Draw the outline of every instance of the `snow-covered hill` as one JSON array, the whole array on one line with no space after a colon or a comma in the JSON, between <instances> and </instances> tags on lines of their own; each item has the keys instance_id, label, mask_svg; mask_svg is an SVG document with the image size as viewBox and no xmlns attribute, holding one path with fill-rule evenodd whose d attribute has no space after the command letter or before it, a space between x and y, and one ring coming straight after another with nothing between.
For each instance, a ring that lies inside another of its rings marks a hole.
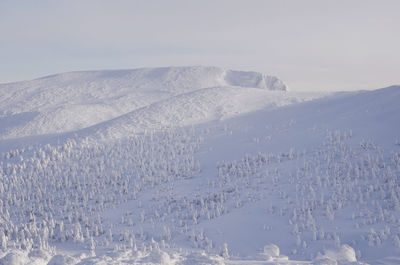
<instances>
[{"instance_id":1,"label":"snow-covered hill","mask_svg":"<svg viewBox=\"0 0 400 265\"><path fill-rule=\"evenodd\" d=\"M200 101L213 101L212 108L208 113L202 113L195 122L201 122L213 118L218 115L215 109L226 107L217 105L224 99L216 99L211 97L219 97L230 96L233 92L236 96L240 92L248 99L250 107L233 109L233 113L254 110L253 101L257 101L259 96L265 99L269 97L267 92L273 90L286 91L287 87L284 83L275 77L253 72L242 72L213 67L170 67L166 68L153 68L129 70L73 72L50 76L34 80L0 85L0 121L3 125L0 131L2 138L14 138L35 135L58 133L80 129L138 110L157 102L195 92L202 95ZM213 88L214 92L209 93L200 91L207 88ZM246 90L237 92L239 87ZM217 92L217 87L225 91ZM177 119L185 119L184 114ZM228 87L233 91L226 91ZM192 101L199 101L194 97ZM173 104L173 99L168 101ZM258 103L256 107L261 107Z\"/></svg>"},{"instance_id":2,"label":"snow-covered hill","mask_svg":"<svg viewBox=\"0 0 400 265\"><path fill-rule=\"evenodd\" d=\"M69 73L26 82L1 85L0 152L0 264L366 264L399 264L400 257L400 86L394 86L379 90L328 94L293 93L285 90L281 82L256 73L230 71L209 67L191 67Z\"/></svg>"}]
</instances>

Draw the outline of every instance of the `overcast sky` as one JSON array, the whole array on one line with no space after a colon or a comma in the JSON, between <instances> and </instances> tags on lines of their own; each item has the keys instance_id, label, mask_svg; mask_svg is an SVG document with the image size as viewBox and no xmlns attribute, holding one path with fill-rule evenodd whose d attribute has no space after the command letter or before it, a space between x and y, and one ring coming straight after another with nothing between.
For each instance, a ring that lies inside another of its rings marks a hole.
<instances>
[{"instance_id":1,"label":"overcast sky","mask_svg":"<svg viewBox=\"0 0 400 265\"><path fill-rule=\"evenodd\" d=\"M334 0L198 0L158 0L129 1L115 0L104 1L98 0L55 0L40 1L0 0L0 83L36 78L42 76L67 71L105 69L120 69L159 66L202 65L220 66L240 70L251 70L276 75L285 81L292 90L327 90L372 89L400 83L400 0Z\"/></svg>"}]
</instances>

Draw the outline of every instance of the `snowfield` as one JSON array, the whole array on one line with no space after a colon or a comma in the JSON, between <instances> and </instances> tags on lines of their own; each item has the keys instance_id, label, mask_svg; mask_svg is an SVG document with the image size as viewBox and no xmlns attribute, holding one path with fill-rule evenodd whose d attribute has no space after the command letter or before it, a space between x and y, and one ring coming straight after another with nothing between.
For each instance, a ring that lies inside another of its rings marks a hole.
<instances>
[{"instance_id":1,"label":"snowfield","mask_svg":"<svg viewBox=\"0 0 400 265\"><path fill-rule=\"evenodd\" d=\"M34 80L0 85L0 117L3 125L1 131L3 139L36 135L59 133L81 129L127 114L136 115L142 115L141 109L147 107L154 117L139 118L141 122L150 123L155 117L157 123L171 123L171 121L164 121L162 117L157 117L157 113L162 109L171 109L175 111L174 107L183 107L187 109L186 104L193 105L193 113L189 118L193 120L180 125L186 125L208 119L218 115L228 116L241 111L247 111L262 107L266 104L261 101L269 98L268 91L284 91L288 88L284 83L275 77L253 72L245 72L226 70L214 67L171 67L169 68L154 68L130 70L82 72L74 72L55 75ZM231 106L244 96L248 99L240 104L257 104L246 108ZM225 96L232 96L237 99L231 102L222 101ZM178 106L169 106L176 100L181 101ZM253 96L246 88L250 88L258 94ZM199 112L197 108L205 108ZM170 114L177 116L176 112Z\"/></svg>"},{"instance_id":2,"label":"snowfield","mask_svg":"<svg viewBox=\"0 0 400 265\"><path fill-rule=\"evenodd\" d=\"M330 93L298 93L289 91L283 82L274 77L252 72L243 72L211 67L172 67L129 70L79 72L66 73L33 80L0 85L0 264L281 264L400 264L400 86L369 91Z\"/></svg>"}]
</instances>

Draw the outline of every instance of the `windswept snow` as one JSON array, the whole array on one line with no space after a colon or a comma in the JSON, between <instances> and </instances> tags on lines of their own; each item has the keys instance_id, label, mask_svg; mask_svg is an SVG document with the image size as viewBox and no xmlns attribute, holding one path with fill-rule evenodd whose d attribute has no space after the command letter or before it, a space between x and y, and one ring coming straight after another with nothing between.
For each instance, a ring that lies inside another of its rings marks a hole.
<instances>
[{"instance_id":1,"label":"windswept snow","mask_svg":"<svg viewBox=\"0 0 400 265\"><path fill-rule=\"evenodd\" d=\"M154 103L142 108L133 111L107 122L94 126L85 131L90 131L94 129L98 135L106 135L107 139L112 138L116 138L146 131L189 126L211 121L228 119L243 114L266 108L274 108L310 100L321 97L322 93L286 93L271 91L256 90L252 88L224 87L217 87L198 90L193 92L183 94Z\"/></svg>"},{"instance_id":2,"label":"windswept snow","mask_svg":"<svg viewBox=\"0 0 400 265\"><path fill-rule=\"evenodd\" d=\"M326 94L295 93L288 91L279 79L252 72L241 72L211 67L180 67L148 69L67 73L30 81L0 85L0 264L379 264L399 264L400 255L400 86L395 86L373 91Z\"/></svg>"},{"instance_id":3,"label":"windswept snow","mask_svg":"<svg viewBox=\"0 0 400 265\"><path fill-rule=\"evenodd\" d=\"M195 102L194 109L204 107L203 102L213 102L210 110L202 109L197 118L193 118L193 113L186 117L184 112L180 112L176 118L177 113L170 113L170 117L166 122L173 126L172 120L188 119L193 124L210 120L219 115L217 110L226 108L221 100L212 97L222 97L234 95L241 97L245 96L250 107L233 109L227 116L254 110L254 102L259 108L269 104L270 100L261 105L258 98L268 99L270 90L286 91L287 87L283 82L275 77L253 72L242 72L213 67L166 67L129 70L73 72L50 76L34 80L0 85L0 120L2 124L2 139L8 139L36 135L66 132L84 128L139 110L142 115L144 108L158 102L167 100L172 105L180 104L183 99L191 96L186 94L198 92L200 99L192 98ZM200 90L213 88L211 94ZM162 120L160 126L154 125L149 127L165 127ZM178 127L189 123L178 123ZM147 122L147 117L140 121ZM149 117L153 114L144 113ZM186 110L191 111L186 104ZM178 102L174 103L175 96ZM231 90L225 95L226 90ZM223 91L218 92L218 88Z\"/></svg>"}]
</instances>

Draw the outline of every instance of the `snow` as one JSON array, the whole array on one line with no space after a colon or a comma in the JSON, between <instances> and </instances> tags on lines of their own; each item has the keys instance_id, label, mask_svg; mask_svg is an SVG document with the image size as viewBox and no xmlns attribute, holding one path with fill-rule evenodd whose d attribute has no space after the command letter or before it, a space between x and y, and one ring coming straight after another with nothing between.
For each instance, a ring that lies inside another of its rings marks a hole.
<instances>
[{"instance_id":1,"label":"snow","mask_svg":"<svg viewBox=\"0 0 400 265\"><path fill-rule=\"evenodd\" d=\"M327 250L325 254L325 256L333 260L337 260L337 262L343 263L347 263L356 262L356 256L355 252L353 248L347 245L343 245L337 250Z\"/></svg>"},{"instance_id":2,"label":"snow","mask_svg":"<svg viewBox=\"0 0 400 265\"><path fill-rule=\"evenodd\" d=\"M266 258L266 260L271 261L274 259L279 258L280 251L278 246L277 246L273 244L271 244L264 246L263 253L263 254Z\"/></svg>"},{"instance_id":3,"label":"snow","mask_svg":"<svg viewBox=\"0 0 400 265\"><path fill-rule=\"evenodd\" d=\"M26 253L22 252L13 251L4 256L1 260L0 258L0 264L5 265L22 265L27 264L28 261Z\"/></svg>"},{"instance_id":4,"label":"snow","mask_svg":"<svg viewBox=\"0 0 400 265\"><path fill-rule=\"evenodd\" d=\"M396 86L370 91L331 93L297 93L288 91L280 79L257 73L233 71L214 67L173 67L164 68L66 73L29 81L0 85L0 264L377 264L398 264L400 257L400 103L400 87Z\"/></svg>"},{"instance_id":5,"label":"snow","mask_svg":"<svg viewBox=\"0 0 400 265\"><path fill-rule=\"evenodd\" d=\"M0 117L2 124L2 138L6 139L37 135L66 132L85 128L149 106L155 103L177 97L189 97L188 93L197 91L199 97L206 96L208 101L213 100L212 96L217 97L222 97L225 91L218 92L218 88L222 90L233 90L229 93L238 96L238 88L246 88L241 94L250 92L260 88L256 93L264 98L269 97L266 92L272 90L286 91L287 87L283 82L275 77L253 72L246 72L227 70L215 67L202 67L177 67L153 68L129 70L74 72L55 75L33 80L0 85ZM214 94L201 91L208 88L214 88ZM152 117L142 120L148 121ZM201 122L196 120L191 122Z\"/></svg>"}]
</instances>

